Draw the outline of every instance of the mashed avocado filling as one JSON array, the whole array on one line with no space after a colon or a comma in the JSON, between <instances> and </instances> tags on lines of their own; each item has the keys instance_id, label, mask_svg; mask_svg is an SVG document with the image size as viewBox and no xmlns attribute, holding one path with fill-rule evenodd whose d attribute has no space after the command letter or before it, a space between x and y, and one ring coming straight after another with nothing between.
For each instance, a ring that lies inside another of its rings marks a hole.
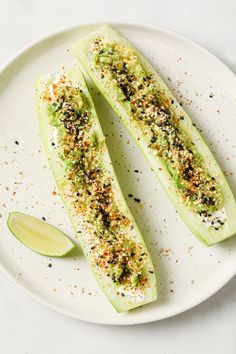
<instances>
[{"instance_id":1,"label":"mashed avocado filling","mask_svg":"<svg viewBox=\"0 0 236 354\"><path fill-rule=\"evenodd\" d=\"M107 43L102 36L94 41L91 49L94 65L99 72L103 80L112 85L118 96L119 101L129 110L132 117L139 124L143 131L149 142L149 146L153 151L157 155L163 160L186 206L192 211L197 213L201 216L207 216L223 207L223 198L220 187L214 177L209 175L204 167L202 158L197 151L188 133L181 128L179 121L185 117L177 117L172 106L174 102L163 96L158 89L154 80L145 71L139 61L139 60L133 49L114 43Z\"/></svg>"},{"instance_id":2,"label":"mashed avocado filling","mask_svg":"<svg viewBox=\"0 0 236 354\"><path fill-rule=\"evenodd\" d=\"M129 236L129 232L134 228L133 221L120 211L112 186L112 176L106 171L103 160L103 155L106 148L105 143L97 138L93 128L93 117L91 113L88 100L80 87L76 87L66 76L62 75L56 79L49 81L45 87L43 99L47 104L51 119L51 125L55 127L58 133L56 149L66 166L65 177L68 184L69 196L72 200L75 211L84 218L91 236L90 243L90 251L94 265L100 268L116 285L122 285L124 289L137 288L141 289L147 286L148 278L142 273L147 260L147 254L143 247Z\"/></svg>"}]
</instances>

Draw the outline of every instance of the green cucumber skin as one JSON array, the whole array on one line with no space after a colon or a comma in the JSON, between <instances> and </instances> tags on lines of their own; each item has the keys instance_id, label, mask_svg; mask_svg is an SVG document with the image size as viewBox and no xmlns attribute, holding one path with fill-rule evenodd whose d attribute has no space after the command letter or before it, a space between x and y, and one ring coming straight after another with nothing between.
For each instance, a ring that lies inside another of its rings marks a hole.
<instances>
[{"instance_id":1,"label":"green cucumber skin","mask_svg":"<svg viewBox=\"0 0 236 354\"><path fill-rule=\"evenodd\" d=\"M153 270L153 274L148 274L151 286L146 291L146 298L141 304L134 301L131 301L116 294L117 290L111 280L106 276L92 267L89 261L89 253L86 249L86 246L82 238L79 233L78 238L84 254L88 262L89 266L95 277L101 289L117 312L125 312L154 301L157 299L157 290L155 269L154 269L150 255L148 260L149 268ZM63 203L66 209L77 236L78 224L70 206L70 202L65 196L63 192L63 183L64 179L63 174L63 170L64 166L52 149L49 140L49 134L50 126L48 122L49 118L40 99L40 91L44 77L39 79L36 85L36 95L38 115L41 139L53 174L56 181L57 187L60 192ZM105 140L92 100L82 73L77 66L66 71L72 81L74 78L79 81L89 101L92 108L91 110L93 115L97 121L97 128L96 132L99 138ZM134 220L127 206L121 191L112 165L110 163L110 169L113 174L114 180L117 186L116 193L118 193L123 202L126 206L128 212L131 219ZM136 224L136 229L139 239L143 244L146 250L146 246L140 232ZM109 154L107 150L107 156L110 162Z\"/></svg>"},{"instance_id":2,"label":"green cucumber skin","mask_svg":"<svg viewBox=\"0 0 236 354\"><path fill-rule=\"evenodd\" d=\"M70 239L71 245L72 243L71 247L67 252L60 255L55 255L43 253L41 253L25 244L22 241L16 234L13 230L10 224L11 223L11 219L12 215L17 213L19 212L14 211L13 212L9 212L7 220L7 224L8 228L14 237L26 247L33 251L34 252L40 255L49 257L60 258L64 257L68 255L76 248L76 244ZM48 224L48 225L52 226L49 224Z\"/></svg>"},{"instance_id":3,"label":"green cucumber skin","mask_svg":"<svg viewBox=\"0 0 236 354\"><path fill-rule=\"evenodd\" d=\"M96 35L101 35L111 41L115 41L119 43L134 49L129 42L110 27L105 25L73 45L72 44L71 51L85 69L98 88L120 118L123 124L132 136L153 169L173 205L180 215L182 219L188 227L206 246L210 246L229 238L236 234L236 203L233 194L223 173L217 163L208 146L200 134L198 130L194 127L190 118L177 101L164 82L160 77L155 70L142 55L135 50L144 68L154 76L164 94L174 101L175 108L177 113L183 115L185 119L180 123L188 132L191 136L204 159L206 167L210 173L215 175L221 186L221 189L224 196L225 202L224 206L228 217L228 222L217 231L213 229L207 229L200 220L198 216L185 207L172 182L168 170L158 157L154 157L151 153L140 130L130 121L128 112L121 105L118 100L112 97L112 93L108 90L92 66L90 60L91 58L88 51L89 46ZM163 170L163 172L158 171L160 166Z\"/></svg>"}]
</instances>

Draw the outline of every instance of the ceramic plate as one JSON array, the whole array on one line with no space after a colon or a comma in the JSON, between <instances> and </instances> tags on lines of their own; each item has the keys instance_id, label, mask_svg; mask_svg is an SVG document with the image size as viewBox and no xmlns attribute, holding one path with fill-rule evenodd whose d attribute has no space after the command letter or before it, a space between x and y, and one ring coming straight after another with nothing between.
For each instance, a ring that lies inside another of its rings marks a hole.
<instances>
[{"instance_id":1,"label":"ceramic plate","mask_svg":"<svg viewBox=\"0 0 236 354\"><path fill-rule=\"evenodd\" d=\"M157 269L158 278L159 298L157 302L124 314L117 314L99 288L90 271L80 250L72 256L64 259L50 259L34 253L26 248L11 235L6 226L7 215L9 211L16 210L28 213L40 218L44 217L50 223L58 227L73 238L74 234L67 215L57 194L54 181L41 145L35 106L34 84L39 75L60 69L62 66L76 63L69 51L70 44L95 29L100 24L93 24L74 28L44 38L27 47L11 60L2 70L0 77L0 209L1 216L0 262L3 269L15 283L41 302L53 309L76 318L92 322L108 324L132 324L149 322L169 317L184 311L202 302L218 290L232 278L236 269L236 238L210 248L205 247L196 237L192 235L178 216L146 161L99 92L91 86L94 100L104 132L107 136L107 143L121 187L129 205L144 235ZM115 23L114 27L125 36L150 60L187 111L204 136L226 174L234 191L236 191L236 161L235 132L236 110L236 80L232 72L211 54L199 46L177 34L163 29L144 25ZM134 201L134 197L141 199L140 204ZM129 198L127 194L132 194L133 198Z\"/></svg>"}]
</instances>

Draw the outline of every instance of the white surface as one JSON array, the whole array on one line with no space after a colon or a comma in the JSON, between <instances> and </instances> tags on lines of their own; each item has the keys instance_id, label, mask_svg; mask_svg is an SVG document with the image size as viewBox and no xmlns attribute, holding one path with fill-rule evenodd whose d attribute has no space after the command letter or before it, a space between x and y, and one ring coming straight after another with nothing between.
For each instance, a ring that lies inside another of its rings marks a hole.
<instances>
[{"instance_id":1,"label":"white surface","mask_svg":"<svg viewBox=\"0 0 236 354\"><path fill-rule=\"evenodd\" d=\"M74 234L68 216L58 196L52 196L52 191L56 190L55 183L48 166L39 135L33 88L37 77L43 73L47 73L72 64L74 60L68 49L72 43L89 33L100 25L95 24L78 27L47 38L36 44L20 55L2 72L0 83L0 116L6 119L0 119L0 144L1 188L2 203L1 218L3 235L0 239L0 264L18 285L24 288L43 303L65 314L92 322L110 324L129 324L144 323L169 317L192 307L209 297L235 275L236 267L236 238L231 239L213 247L206 247L194 237L180 219L161 187L147 162L113 112L93 85L91 88L103 129L107 137L107 143L122 190L144 236L157 270L159 298L157 302L125 314L116 313L100 290L92 276L84 258L79 254L75 257L51 259L32 253L12 237L6 225L9 210L25 211L39 218L43 217L73 238ZM202 128L220 164L229 175L229 180L235 188L233 176L236 175L236 153L234 128L235 124L234 116L236 109L236 78L221 62L198 46L180 36L165 30L146 26L115 23L115 28L129 38L152 62L183 104L198 127ZM127 197L129 193L141 199L141 203L137 204ZM213 93L214 97L209 99L209 93ZM24 81L24 90L21 89ZM11 104L14 96L14 105ZM15 144L16 139L20 145Z\"/></svg>"},{"instance_id":2,"label":"white surface","mask_svg":"<svg viewBox=\"0 0 236 354\"><path fill-rule=\"evenodd\" d=\"M80 352L89 353L108 353L114 348L113 353L118 353L117 337L122 344L126 342L124 352L130 353L134 352L139 353L144 351L164 353L208 353L214 350L215 354L227 353L234 354L236 349L234 322L236 307L236 300L235 296L236 286L235 280L211 299L198 307L180 316L154 324L130 328L110 328L85 324L56 314L37 304L20 292L1 275L0 336L0 349L3 354L28 353L74 353ZM91 3L79 3L70 11L69 1L58 6L59 2L52 2L49 10L45 2L21 1L11 1L1 7L0 20L1 46L0 53L2 61L35 36L60 27L79 22L105 20L138 20L152 22L179 31L204 45L224 60L231 68L235 69L235 48L234 44L235 26L234 20L236 11L234 2L212 1L180 1L176 2L142 1L131 2L121 1L114 5L107 1L99 1L99 6ZM126 4L126 13L122 11L122 5ZM163 16L167 11L169 16Z\"/></svg>"}]
</instances>

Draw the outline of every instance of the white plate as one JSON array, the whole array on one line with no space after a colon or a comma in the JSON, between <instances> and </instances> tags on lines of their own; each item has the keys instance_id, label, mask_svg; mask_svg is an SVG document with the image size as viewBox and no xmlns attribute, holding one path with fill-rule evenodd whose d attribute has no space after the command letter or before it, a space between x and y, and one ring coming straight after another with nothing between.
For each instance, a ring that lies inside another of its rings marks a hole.
<instances>
[{"instance_id":1,"label":"white plate","mask_svg":"<svg viewBox=\"0 0 236 354\"><path fill-rule=\"evenodd\" d=\"M57 70L64 65L69 65L75 62L68 50L70 44L96 28L99 24L93 24L70 29L43 39L26 48L5 66L0 77L0 159L1 179L0 210L1 214L0 261L2 268L18 285L44 304L58 311L76 318L92 322L108 324L132 324L148 322L169 317L184 311L202 302L218 290L232 278L236 269L236 238L210 248L205 247L188 230L178 216L164 193L146 161L123 128L114 114L97 91L93 88L93 95L104 131L108 135L107 142L121 186L131 209L145 237L158 271L160 297L157 302L125 314L117 314L98 287L81 253L73 257L61 259L50 259L33 253L12 237L5 225L8 211L17 210L29 213L39 217L45 217L48 222L58 226L73 238L73 231L59 197L54 193L55 186L39 137L34 94L34 82L40 74ZM154 65L189 113L193 120L203 131L205 136L222 168L227 172L229 181L235 192L236 188L236 163L235 132L236 110L236 78L219 60L196 44L172 32L151 26L131 24L114 24L115 28L125 35ZM133 199L128 197L129 193L141 199L141 204L135 203ZM141 172L135 173L135 168Z\"/></svg>"}]
</instances>

